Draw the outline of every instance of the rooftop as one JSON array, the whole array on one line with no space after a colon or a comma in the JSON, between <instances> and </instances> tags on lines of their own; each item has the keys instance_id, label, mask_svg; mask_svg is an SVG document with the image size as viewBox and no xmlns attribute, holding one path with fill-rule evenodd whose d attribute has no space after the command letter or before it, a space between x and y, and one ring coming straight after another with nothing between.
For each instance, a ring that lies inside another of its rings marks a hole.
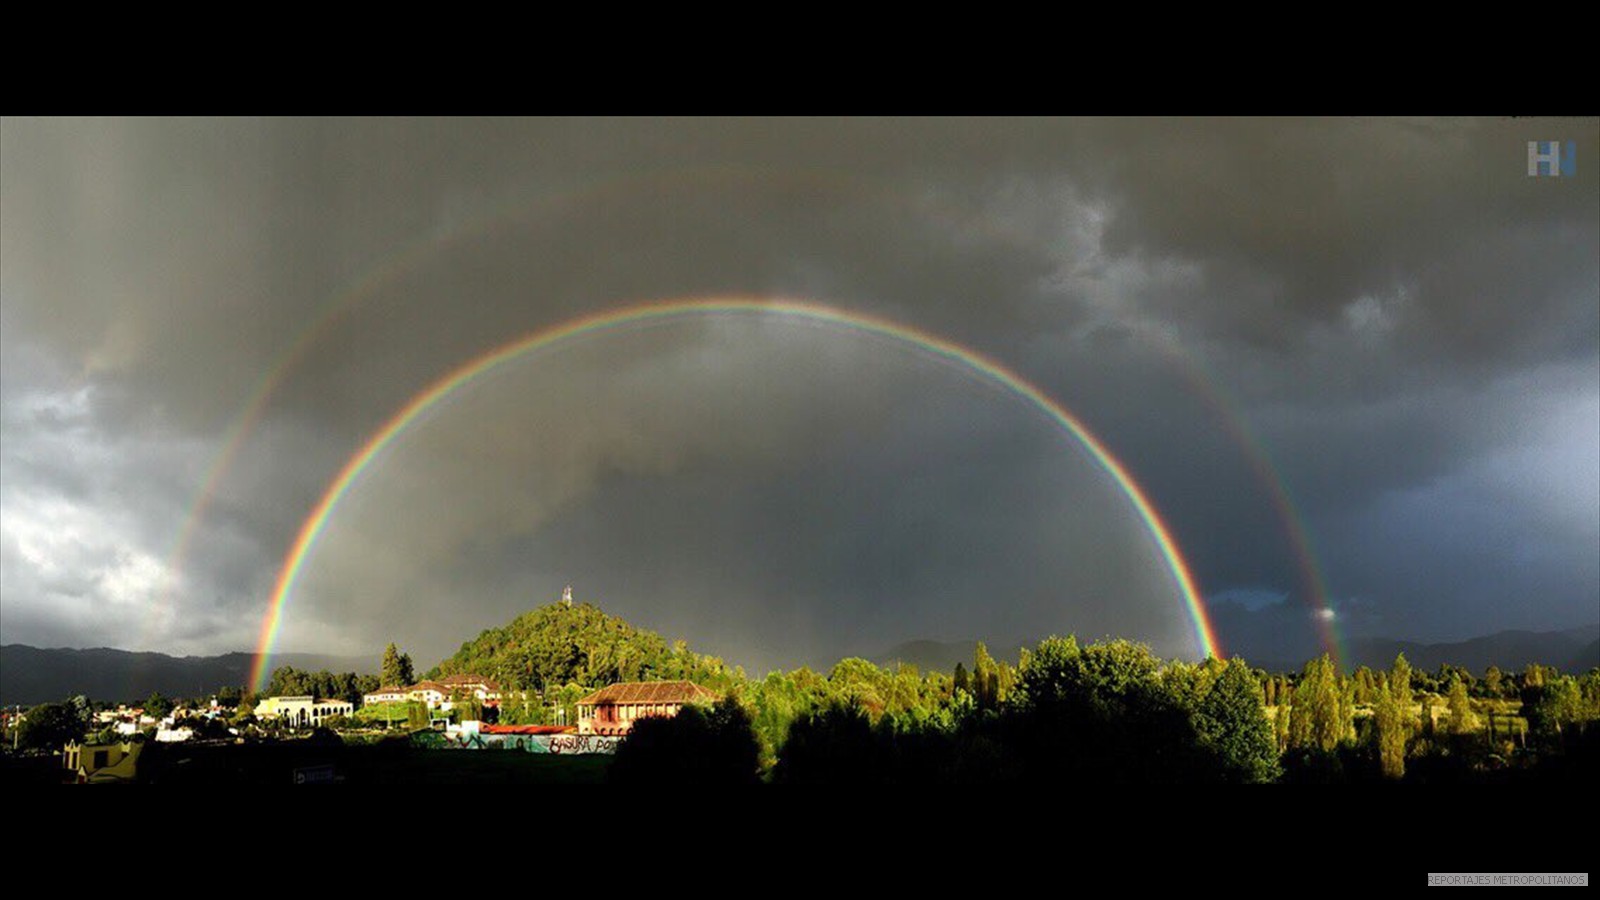
<instances>
[{"instance_id":1,"label":"rooftop","mask_svg":"<svg viewBox=\"0 0 1600 900\"><path fill-rule=\"evenodd\" d=\"M612 684L581 699L577 703L585 705L660 703L711 703L718 699L715 693L690 681L657 681L653 682L631 682Z\"/></svg>"}]
</instances>

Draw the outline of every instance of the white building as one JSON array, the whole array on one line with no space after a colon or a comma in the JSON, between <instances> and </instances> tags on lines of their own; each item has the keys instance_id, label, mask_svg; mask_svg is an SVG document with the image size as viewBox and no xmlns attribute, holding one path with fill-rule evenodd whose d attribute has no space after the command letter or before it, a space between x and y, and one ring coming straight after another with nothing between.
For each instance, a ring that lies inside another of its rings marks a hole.
<instances>
[{"instance_id":1,"label":"white building","mask_svg":"<svg viewBox=\"0 0 1600 900\"><path fill-rule=\"evenodd\" d=\"M400 686L385 686L363 696L363 705L371 705L383 703L391 703L404 702L408 699L407 688Z\"/></svg>"},{"instance_id":2,"label":"white building","mask_svg":"<svg viewBox=\"0 0 1600 900\"><path fill-rule=\"evenodd\" d=\"M255 714L258 718L281 718L293 727L315 727L336 716L350 716L354 714L354 705L346 701L336 700L318 700L310 696L265 697L256 705Z\"/></svg>"},{"instance_id":3,"label":"white building","mask_svg":"<svg viewBox=\"0 0 1600 900\"><path fill-rule=\"evenodd\" d=\"M156 732L155 741L160 742L182 742L190 740L193 736L193 730L187 727L179 728L167 728L163 727Z\"/></svg>"}]
</instances>

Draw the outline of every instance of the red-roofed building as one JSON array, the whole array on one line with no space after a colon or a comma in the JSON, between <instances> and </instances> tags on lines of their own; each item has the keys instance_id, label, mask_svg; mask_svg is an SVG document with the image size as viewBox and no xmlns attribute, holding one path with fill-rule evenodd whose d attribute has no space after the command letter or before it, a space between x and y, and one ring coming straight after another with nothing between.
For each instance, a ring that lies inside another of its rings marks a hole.
<instances>
[{"instance_id":1,"label":"red-roofed building","mask_svg":"<svg viewBox=\"0 0 1600 900\"><path fill-rule=\"evenodd\" d=\"M364 696L363 703L394 702L413 700L425 703L429 709L450 708L453 698L460 696L472 696L485 706L496 707L500 705L502 694L500 685L480 675L463 673L434 680L425 680L409 686L386 686L373 693Z\"/></svg>"},{"instance_id":2,"label":"red-roofed building","mask_svg":"<svg viewBox=\"0 0 1600 900\"><path fill-rule=\"evenodd\" d=\"M438 680L438 684L451 694L458 690L473 696L486 705L498 705L502 695L500 685L480 675L468 673L462 673L447 676Z\"/></svg>"},{"instance_id":3,"label":"red-roofed building","mask_svg":"<svg viewBox=\"0 0 1600 900\"><path fill-rule=\"evenodd\" d=\"M422 681L407 688L408 699L417 700L423 702L431 709L438 707L446 701L450 695L449 689L435 681Z\"/></svg>"},{"instance_id":4,"label":"red-roofed building","mask_svg":"<svg viewBox=\"0 0 1600 900\"><path fill-rule=\"evenodd\" d=\"M577 701L578 734L625 735L637 719L653 716L674 717L686 704L697 703L708 705L716 701L717 696L707 689L688 681L664 681L660 682L635 682L612 684Z\"/></svg>"}]
</instances>

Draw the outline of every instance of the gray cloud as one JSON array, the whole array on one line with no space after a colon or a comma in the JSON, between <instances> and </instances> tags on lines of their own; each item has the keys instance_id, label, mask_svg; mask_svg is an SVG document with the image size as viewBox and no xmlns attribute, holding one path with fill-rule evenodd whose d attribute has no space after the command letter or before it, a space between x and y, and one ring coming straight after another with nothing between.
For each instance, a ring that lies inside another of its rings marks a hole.
<instances>
[{"instance_id":1,"label":"gray cloud","mask_svg":"<svg viewBox=\"0 0 1600 900\"><path fill-rule=\"evenodd\" d=\"M1600 599L1600 452L1600 227L1593 166L1571 180L1525 177L1525 141L1567 138L1600 147L1594 120L1563 121L782 121L57 121L7 120L0 132L0 398L4 640L215 652L250 644L285 548L341 461L417 389L486 348L574 316L643 300L725 294L802 297L895 318L967 343L1014 366L1076 411L1126 461L1170 522L1205 589L1260 588L1304 602L1305 584L1269 489L1239 444L1241 424L1269 455L1314 539L1334 600L1369 610L1371 627L1418 640L1590 620ZM449 401L388 450L352 490L313 555L285 626L285 647L356 653L398 636L429 658L573 582L609 609L755 665L823 660L916 637L1025 639L1051 631L1130 634L1185 653L1188 637L1146 535L1104 476L1017 400L903 349L784 322L693 320L596 339L516 363ZM167 589L161 567L230 426L289 346L337 309L274 393Z\"/></svg>"}]
</instances>

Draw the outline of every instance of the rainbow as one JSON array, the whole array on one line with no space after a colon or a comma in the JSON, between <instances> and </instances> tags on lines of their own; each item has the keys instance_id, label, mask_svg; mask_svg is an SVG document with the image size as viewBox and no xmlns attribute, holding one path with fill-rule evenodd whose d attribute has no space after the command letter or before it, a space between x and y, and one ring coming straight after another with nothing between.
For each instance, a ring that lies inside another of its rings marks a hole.
<instances>
[{"instance_id":1,"label":"rainbow","mask_svg":"<svg viewBox=\"0 0 1600 900\"><path fill-rule=\"evenodd\" d=\"M582 336L647 322L713 314L781 316L841 328L902 342L943 360L958 364L1031 404L1082 445L1128 497L1154 539L1180 593L1193 625L1197 646L1205 656L1222 657L1222 652L1191 572L1167 526L1139 484L1109 449L1077 418L1020 375L984 355L920 329L883 318L807 302L726 298L665 301L631 306L582 317L541 330L489 350L440 377L401 407L348 458L303 522L278 571L267 612L262 622L251 682L256 692L265 688L270 661L288 602L310 553L342 499L383 450L424 413L458 389L516 358Z\"/></svg>"},{"instance_id":2,"label":"rainbow","mask_svg":"<svg viewBox=\"0 0 1600 900\"><path fill-rule=\"evenodd\" d=\"M1279 519L1284 525L1321 643L1341 671L1348 655L1335 612L1329 602L1326 580L1311 550L1312 543L1304 522L1264 442L1249 429L1236 401L1222 386L1222 380L1206 370L1193 353L1188 353L1170 336L1155 329L1139 328L1138 332L1145 341L1172 361L1174 370L1182 374L1191 391L1203 399L1215 412L1257 479L1266 489Z\"/></svg>"},{"instance_id":3,"label":"rainbow","mask_svg":"<svg viewBox=\"0 0 1600 900\"><path fill-rule=\"evenodd\" d=\"M222 449L205 472L168 554L162 582L146 619L143 644L148 644L152 630L170 609L199 528L217 498L225 475L232 469L248 437L264 417L269 400L329 331L378 291L442 249L539 213L551 213L639 190L680 185L687 179L711 180L712 184L748 180L770 187L775 177L797 188L847 190L853 197L868 192L886 202L901 204L932 221L946 222L951 215L927 198L908 199L869 180L851 179L831 170L775 171L722 165L686 170L633 173L625 177L604 179L525 204L512 200L470 220L454 224L446 234L422 237L355 279L331 298L320 314L271 361L265 374L223 433ZM1265 488L1283 523L1325 648L1341 661L1345 656L1323 576L1316 562L1307 529L1264 445L1250 430L1236 402L1230 401L1214 373L1208 373L1196 356L1165 334L1137 327L1171 363L1196 396L1210 406ZM984 218L961 217L960 227L978 227L1012 241L1036 241L1036 237Z\"/></svg>"}]
</instances>

